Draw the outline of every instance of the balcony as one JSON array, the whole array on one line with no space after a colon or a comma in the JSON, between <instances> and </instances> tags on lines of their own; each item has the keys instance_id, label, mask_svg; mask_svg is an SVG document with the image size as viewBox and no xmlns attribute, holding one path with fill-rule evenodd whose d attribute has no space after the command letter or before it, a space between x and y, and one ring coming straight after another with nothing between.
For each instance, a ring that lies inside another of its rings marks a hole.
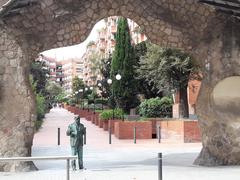
<instances>
[{"instance_id":1,"label":"balcony","mask_svg":"<svg viewBox=\"0 0 240 180\"><path fill-rule=\"evenodd\" d=\"M117 26L113 25L115 26L111 26L111 33L116 33L117 31Z\"/></svg>"},{"instance_id":2,"label":"balcony","mask_svg":"<svg viewBox=\"0 0 240 180\"><path fill-rule=\"evenodd\" d=\"M99 34L99 38L102 40L104 40L106 35L104 32L100 32Z\"/></svg>"}]
</instances>

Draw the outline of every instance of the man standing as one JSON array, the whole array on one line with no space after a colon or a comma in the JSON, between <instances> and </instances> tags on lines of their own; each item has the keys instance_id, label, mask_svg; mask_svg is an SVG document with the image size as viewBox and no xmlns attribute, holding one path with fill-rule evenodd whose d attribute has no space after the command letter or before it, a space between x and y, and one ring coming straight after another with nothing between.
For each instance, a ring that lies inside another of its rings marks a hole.
<instances>
[{"instance_id":1,"label":"man standing","mask_svg":"<svg viewBox=\"0 0 240 180\"><path fill-rule=\"evenodd\" d=\"M80 116L77 116L73 119L75 119L75 122L69 125L66 133L68 137L69 135L70 137L70 142L72 154L74 156L78 155L78 161L79 169L83 169L83 147L84 141L83 143L84 138L82 137L86 136L86 130L83 124L80 123ZM72 164L72 169L75 170L76 170L76 160L74 160L70 163Z\"/></svg>"}]
</instances>

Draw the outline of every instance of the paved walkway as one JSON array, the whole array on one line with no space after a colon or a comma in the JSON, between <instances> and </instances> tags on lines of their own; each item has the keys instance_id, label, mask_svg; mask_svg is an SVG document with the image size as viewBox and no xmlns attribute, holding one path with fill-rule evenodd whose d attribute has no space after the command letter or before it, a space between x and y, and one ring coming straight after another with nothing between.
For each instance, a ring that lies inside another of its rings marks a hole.
<instances>
[{"instance_id":1,"label":"paved walkway","mask_svg":"<svg viewBox=\"0 0 240 180\"><path fill-rule=\"evenodd\" d=\"M224 180L228 179L235 180L240 180L240 167L201 167L192 165L192 163L197 156L201 148L201 144L197 143L191 144L180 144L159 143L155 140L138 140L136 145L132 140L118 140L113 136L111 145L108 144L108 133L97 127L90 122L83 119L81 121L87 128L87 144L84 148L84 164L86 170L71 172L71 179L76 180L157 180L157 152L163 152L163 180ZM74 115L65 110L66 109L55 108L47 115L42 128L39 132L35 134L33 146L33 156L70 155L69 138L65 134L68 124L73 122ZM62 161L38 161L34 162L39 169L37 172L19 173L0 173L0 180L14 180L18 179L27 180L62 180L66 179L66 169L65 171L66 162ZM57 130L58 126L61 130L61 145L57 147Z\"/></svg>"}]
</instances>

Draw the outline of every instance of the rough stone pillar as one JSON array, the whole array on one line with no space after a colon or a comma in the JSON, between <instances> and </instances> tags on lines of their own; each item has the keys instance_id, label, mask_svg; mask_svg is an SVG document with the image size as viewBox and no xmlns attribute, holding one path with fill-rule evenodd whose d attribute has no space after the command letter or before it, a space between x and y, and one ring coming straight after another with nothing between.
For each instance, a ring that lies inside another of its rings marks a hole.
<instances>
[{"instance_id":1,"label":"rough stone pillar","mask_svg":"<svg viewBox=\"0 0 240 180\"><path fill-rule=\"evenodd\" d=\"M240 165L240 105L239 99L235 98L229 99L227 96L229 92L224 93L224 97L226 93L226 99L218 102L214 98L214 88L227 77L236 76L240 76L240 32L239 34L240 25L236 18L227 20L225 20L211 28L210 29L205 38L196 50L199 58L204 61L205 73L197 103L197 112L199 119L202 134L203 148L199 156L195 161L195 164L211 166L216 165ZM233 85L233 87L227 87L233 89L237 87Z\"/></svg>"},{"instance_id":2,"label":"rough stone pillar","mask_svg":"<svg viewBox=\"0 0 240 180\"><path fill-rule=\"evenodd\" d=\"M34 104L31 92L29 85L27 71L28 62L23 55L22 49L18 45L14 39L3 27L0 27L0 145L0 157L7 157L30 156L34 130L34 116L32 115ZM0 171L25 171L30 170L36 167L31 163L7 163L5 164L0 164Z\"/></svg>"}]
</instances>

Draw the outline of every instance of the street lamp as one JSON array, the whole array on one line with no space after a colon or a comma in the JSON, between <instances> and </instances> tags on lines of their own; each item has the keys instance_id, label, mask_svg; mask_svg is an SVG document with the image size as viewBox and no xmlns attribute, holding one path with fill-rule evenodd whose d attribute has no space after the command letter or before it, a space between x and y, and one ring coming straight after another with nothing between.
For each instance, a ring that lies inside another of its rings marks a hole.
<instances>
[{"instance_id":1,"label":"street lamp","mask_svg":"<svg viewBox=\"0 0 240 180\"><path fill-rule=\"evenodd\" d=\"M103 91L102 82L101 84L99 81L98 86L100 89L102 86L101 100L102 98L101 106L102 104L102 112L103 110Z\"/></svg>"},{"instance_id":2,"label":"street lamp","mask_svg":"<svg viewBox=\"0 0 240 180\"><path fill-rule=\"evenodd\" d=\"M94 104L94 115L95 113L95 98L93 90L95 88L91 87L90 88L90 89L92 92Z\"/></svg>"},{"instance_id":3,"label":"street lamp","mask_svg":"<svg viewBox=\"0 0 240 180\"><path fill-rule=\"evenodd\" d=\"M87 97L88 102L87 100L88 105L88 113L89 111L89 103L87 91L88 91L88 87L85 87L85 90Z\"/></svg>"},{"instance_id":4,"label":"street lamp","mask_svg":"<svg viewBox=\"0 0 240 180\"><path fill-rule=\"evenodd\" d=\"M120 74L117 74L116 77L117 80L121 80L121 78L122 78Z\"/></svg>"},{"instance_id":5,"label":"street lamp","mask_svg":"<svg viewBox=\"0 0 240 180\"><path fill-rule=\"evenodd\" d=\"M111 120L110 118L109 125L109 144L111 144ZM117 81L118 79L118 82L121 78L121 75L119 74L118 73L115 77ZM114 121L114 116L115 104L113 104L113 111L112 118ZM112 83L112 79L108 79L107 82L110 86ZM112 87L112 91L113 101L114 101L114 90ZM116 102L112 102L114 103Z\"/></svg>"},{"instance_id":6,"label":"street lamp","mask_svg":"<svg viewBox=\"0 0 240 180\"><path fill-rule=\"evenodd\" d=\"M82 109L84 109L83 106L83 96L82 94L82 99L81 103ZM83 89L79 89L78 91L79 93L83 93Z\"/></svg>"}]
</instances>

